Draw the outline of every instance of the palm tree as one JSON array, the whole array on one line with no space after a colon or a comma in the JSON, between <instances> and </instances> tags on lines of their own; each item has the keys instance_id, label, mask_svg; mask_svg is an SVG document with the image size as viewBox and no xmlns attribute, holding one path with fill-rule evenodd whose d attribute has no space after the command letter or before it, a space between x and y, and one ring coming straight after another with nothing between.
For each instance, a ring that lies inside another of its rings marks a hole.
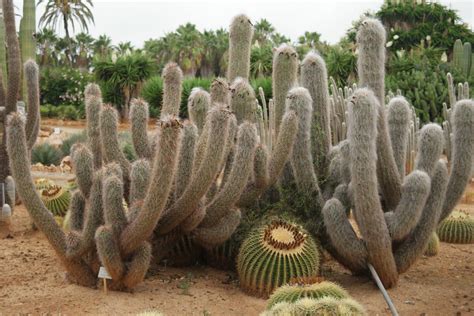
<instances>
[{"instance_id":1,"label":"palm tree","mask_svg":"<svg viewBox=\"0 0 474 316\"><path fill-rule=\"evenodd\" d=\"M76 35L75 40L77 44L78 51L76 51L75 62L77 66L78 67L82 69L88 69L89 63L89 53L92 47L92 44L94 41L93 37L86 33L80 33Z\"/></svg>"},{"instance_id":2,"label":"palm tree","mask_svg":"<svg viewBox=\"0 0 474 316\"><path fill-rule=\"evenodd\" d=\"M251 55L250 59L251 65L251 74L254 78L266 76L271 76L273 53L271 45L254 45L251 50Z\"/></svg>"},{"instance_id":3,"label":"palm tree","mask_svg":"<svg viewBox=\"0 0 474 316\"><path fill-rule=\"evenodd\" d=\"M54 60L53 50L54 52L54 47L58 39L56 35L52 29L44 28L37 34L36 33L37 46L40 56L40 66L43 67L51 65L52 61L51 60L52 57Z\"/></svg>"},{"instance_id":4,"label":"palm tree","mask_svg":"<svg viewBox=\"0 0 474 316\"><path fill-rule=\"evenodd\" d=\"M117 45L114 47L116 51L119 56L123 56L128 55L134 51L134 48L130 41L126 41L128 42L121 42Z\"/></svg>"},{"instance_id":5,"label":"palm tree","mask_svg":"<svg viewBox=\"0 0 474 316\"><path fill-rule=\"evenodd\" d=\"M70 25L74 32L76 23L79 23L82 30L88 31L88 23L90 22L95 23L91 9L93 6L92 0L39 0L38 5L46 1L45 11L39 21L39 27L45 26L51 28L55 28L62 23L65 33L66 40L69 42L69 54L72 54L70 31ZM72 61L72 58L68 59Z\"/></svg>"},{"instance_id":6,"label":"palm tree","mask_svg":"<svg viewBox=\"0 0 474 316\"><path fill-rule=\"evenodd\" d=\"M111 52L112 48L111 43L112 43L111 38L104 34L105 35L101 35L94 41L93 46L94 54L96 54L100 57L103 58L109 56Z\"/></svg>"},{"instance_id":7,"label":"palm tree","mask_svg":"<svg viewBox=\"0 0 474 316\"><path fill-rule=\"evenodd\" d=\"M180 25L176 31L176 36L177 44L174 49L178 49L178 57L179 63L185 75L194 76L196 72L199 68L202 60L202 53L204 49L203 47L202 34L197 30L195 24L188 23L184 25Z\"/></svg>"},{"instance_id":8,"label":"palm tree","mask_svg":"<svg viewBox=\"0 0 474 316\"><path fill-rule=\"evenodd\" d=\"M264 19L262 19L256 23L254 27L254 41L258 41L261 44L263 44L270 39L271 35L275 32L275 29L268 20Z\"/></svg>"}]
</instances>

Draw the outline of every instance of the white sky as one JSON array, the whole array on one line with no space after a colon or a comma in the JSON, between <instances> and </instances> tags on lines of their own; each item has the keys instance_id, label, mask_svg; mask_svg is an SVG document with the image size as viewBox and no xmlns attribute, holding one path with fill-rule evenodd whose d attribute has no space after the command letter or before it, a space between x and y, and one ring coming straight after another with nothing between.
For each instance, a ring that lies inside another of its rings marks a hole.
<instances>
[{"instance_id":1,"label":"white sky","mask_svg":"<svg viewBox=\"0 0 474 316\"><path fill-rule=\"evenodd\" d=\"M167 33L173 31L181 24L188 22L196 24L199 30L209 29L228 28L231 18L238 13L245 13L254 21L265 18L274 25L277 31L289 37L294 41L305 31L315 31L322 34L322 39L334 44L342 37L353 21L366 11L376 11L383 4L383 0L247 0L132 0L93 0L94 5L93 12L95 20L95 25L89 25L90 34L95 37L102 34L108 34L112 39L114 44L123 41L131 41L134 46L141 47L144 41L150 38L158 38ZM464 22L468 23L471 30L474 24L474 0L437 0L458 12ZM37 8L37 21L44 10L44 3ZM23 0L13 0L21 12Z\"/></svg>"}]
</instances>

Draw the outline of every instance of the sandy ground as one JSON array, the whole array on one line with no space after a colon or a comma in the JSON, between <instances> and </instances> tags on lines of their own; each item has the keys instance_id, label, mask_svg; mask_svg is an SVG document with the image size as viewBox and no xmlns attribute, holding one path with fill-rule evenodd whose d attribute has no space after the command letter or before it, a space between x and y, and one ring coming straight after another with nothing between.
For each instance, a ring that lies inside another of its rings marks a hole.
<instances>
[{"instance_id":1,"label":"sandy ground","mask_svg":"<svg viewBox=\"0 0 474 316\"><path fill-rule=\"evenodd\" d=\"M106 296L102 290L90 289L67 283L64 278L64 271L50 246L41 232L31 230L31 223L27 213L23 206L17 206L13 218L12 234L8 239L0 239L0 315L82 315L86 314L99 315L130 315L149 309L158 309L166 315L257 315L265 309L266 301L249 296L239 290L236 276L232 273L201 266L180 269L167 267L162 267L158 275L148 279L137 287L133 293L109 292ZM474 315L474 245L457 245L441 243L440 255L431 258L423 257L406 273L401 276L397 287L388 291L398 310L400 315ZM356 277L352 276L328 256L321 272L326 279L337 282L344 286L353 297L364 305L370 315L391 315L379 291L368 278ZM471 183L468 193L457 207L474 215L474 183Z\"/></svg>"}]
</instances>

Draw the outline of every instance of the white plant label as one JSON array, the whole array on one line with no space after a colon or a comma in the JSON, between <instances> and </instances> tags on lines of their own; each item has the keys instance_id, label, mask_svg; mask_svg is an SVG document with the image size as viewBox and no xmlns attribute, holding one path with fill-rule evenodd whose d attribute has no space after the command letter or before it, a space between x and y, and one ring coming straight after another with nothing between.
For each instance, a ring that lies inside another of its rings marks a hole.
<instances>
[{"instance_id":1,"label":"white plant label","mask_svg":"<svg viewBox=\"0 0 474 316\"><path fill-rule=\"evenodd\" d=\"M56 134L60 134L61 132L60 128L56 128L58 127L54 128L54 129L53 133Z\"/></svg>"},{"instance_id":2,"label":"white plant label","mask_svg":"<svg viewBox=\"0 0 474 316\"><path fill-rule=\"evenodd\" d=\"M108 272L105 267L101 266L99 270L98 277L98 278L107 279L112 279L112 278Z\"/></svg>"}]
</instances>

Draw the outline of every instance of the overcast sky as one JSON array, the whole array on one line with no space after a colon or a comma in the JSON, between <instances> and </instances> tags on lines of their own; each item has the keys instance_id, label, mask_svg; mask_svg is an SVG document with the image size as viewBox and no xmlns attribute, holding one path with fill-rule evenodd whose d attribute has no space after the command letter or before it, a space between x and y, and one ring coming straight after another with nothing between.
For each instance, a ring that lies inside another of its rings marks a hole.
<instances>
[{"instance_id":1,"label":"overcast sky","mask_svg":"<svg viewBox=\"0 0 474 316\"><path fill-rule=\"evenodd\" d=\"M384 0L250 0L208 0L204 1L180 0L93 0L94 6L92 10L95 18L95 25L90 25L89 30L91 35L95 37L101 34L108 34L112 39L114 44L123 41L131 41L134 46L141 47L144 41L151 38L158 38L174 30L181 24L188 22L196 24L199 30L209 29L228 28L231 18L238 13L245 13L254 21L265 18L274 25L277 31L289 37L294 41L305 31L315 31L323 35L321 39L335 44L351 26L351 22L367 11L378 11ZM439 0L437 1L458 11L464 22L468 23L471 30L474 24L474 0ZM37 21L44 10L44 5L40 5L37 10ZM14 0L15 4L21 10L23 0Z\"/></svg>"}]
</instances>

